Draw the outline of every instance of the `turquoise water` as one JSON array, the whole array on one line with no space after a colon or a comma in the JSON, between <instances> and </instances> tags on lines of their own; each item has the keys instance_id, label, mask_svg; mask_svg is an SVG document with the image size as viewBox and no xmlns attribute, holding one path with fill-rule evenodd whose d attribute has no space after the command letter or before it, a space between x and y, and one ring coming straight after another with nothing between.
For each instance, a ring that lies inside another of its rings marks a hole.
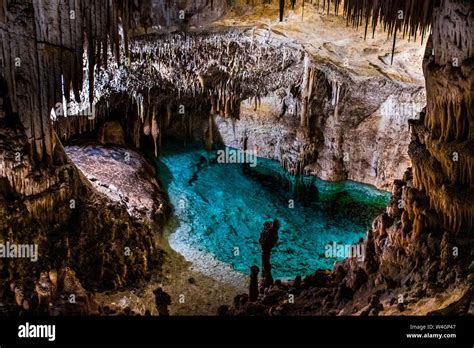
<instances>
[{"instance_id":1,"label":"turquoise water","mask_svg":"<svg viewBox=\"0 0 474 348\"><path fill-rule=\"evenodd\" d=\"M377 190L369 186L352 182L330 183L311 177L296 178L288 174L277 162L259 158L256 167L245 173L241 164L221 164L216 161L217 155L215 151L209 154L196 146L186 147L166 147L157 163L161 182L167 192L175 210L171 225L173 246L177 251L188 250L182 253L193 261L204 263L203 258L195 257L192 250L201 255L208 255L225 264L230 265L233 270L247 274L252 265L260 265L260 246L258 241L264 222L278 218L281 225L278 244L273 250L272 257L273 274L275 278L286 279L307 275L319 268L331 268L337 259L325 257L325 246L335 242L339 244L353 244L364 236L374 217L383 211L390 197L388 193ZM200 268L204 269L208 266L201 263ZM290 208L291 199L294 203L294 208Z\"/></svg>"}]
</instances>

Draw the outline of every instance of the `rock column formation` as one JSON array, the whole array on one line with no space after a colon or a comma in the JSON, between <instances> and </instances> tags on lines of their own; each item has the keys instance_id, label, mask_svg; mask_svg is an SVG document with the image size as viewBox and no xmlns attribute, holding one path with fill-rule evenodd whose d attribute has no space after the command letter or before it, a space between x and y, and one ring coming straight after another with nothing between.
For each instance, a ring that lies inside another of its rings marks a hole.
<instances>
[{"instance_id":1,"label":"rock column formation","mask_svg":"<svg viewBox=\"0 0 474 348\"><path fill-rule=\"evenodd\" d=\"M261 283L264 288L268 287L273 284L273 279L271 271L271 264L270 260L271 254L272 249L275 247L278 240L278 232L280 225L278 220L274 220L273 222L265 222L264 227L259 240L262 250L262 276Z\"/></svg>"},{"instance_id":2,"label":"rock column formation","mask_svg":"<svg viewBox=\"0 0 474 348\"><path fill-rule=\"evenodd\" d=\"M258 297L258 277L259 269L257 266L253 266L252 265L250 274L249 295L249 301L252 302L256 301Z\"/></svg>"},{"instance_id":3,"label":"rock column formation","mask_svg":"<svg viewBox=\"0 0 474 348\"><path fill-rule=\"evenodd\" d=\"M426 83L428 104L420 120L412 122L413 136L409 151L413 164L414 187L428 198L429 206L438 216L439 221L433 221L419 212L413 211L414 219L426 227L435 222L457 235L462 236L472 235L474 224L474 142L473 96L474 74L472 59L474 55L473 44L474 39L472 18L473 4L466 1L442 1L441 6L434 11L433 34L427 48L423 66Z\"/></svg>"}]
</instances>

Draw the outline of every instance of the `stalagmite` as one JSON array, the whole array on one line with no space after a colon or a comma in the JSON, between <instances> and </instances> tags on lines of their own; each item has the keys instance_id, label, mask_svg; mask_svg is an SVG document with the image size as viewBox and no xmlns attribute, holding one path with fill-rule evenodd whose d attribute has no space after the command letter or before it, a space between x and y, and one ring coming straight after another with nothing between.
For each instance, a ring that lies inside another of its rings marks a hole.
<instances>
[{"instance_id":1,"label":"stalagmite","mask_svg":"<svg viewBox=\"0 0 474 348\"><path fill-rule=\"evenodd\" d=\"M275 220L272 222L265 222L263 231L261 233L259 242L261 246L262 252L262 277L261 281L264 288L268 287L273 284L273 279L271 271L271 267L270 258L272 249L275 247L278 240L278 233L280 225L279 220Z\"/></svg>"},{"instance_id":2,"label":"stalagmite","mask_svg":"<svg viewBox=\"0 0 474 348\"><path fill-rule=\"evenodd\" d=\"M252 302L256 301L258 298L258 278L259 268L256 266L252 266L250 272L249 294L249 301Z\"/></svg>"},{"instance_id":3,"label":"stalagmite","mask_svg":"<svg viewBox=\"0 0 474 348\"><path fill-rule=\"evenodd\" d=\"M169 316L169 311L168 306L172 303L171 298L171 296L164 291L161 287L158 288L152 291L155 297L155 305L158 312L159 316Z\"/></svg>"}]
</instances>

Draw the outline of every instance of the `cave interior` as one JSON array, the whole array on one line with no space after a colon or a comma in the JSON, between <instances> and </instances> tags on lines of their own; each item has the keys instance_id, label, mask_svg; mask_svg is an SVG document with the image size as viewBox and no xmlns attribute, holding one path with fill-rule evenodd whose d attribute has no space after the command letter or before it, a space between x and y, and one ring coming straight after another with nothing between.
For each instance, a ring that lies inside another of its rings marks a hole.
<instances>
[{"instance_id":1,"label":"cave interior","mask_svg":"<svg viewBox=\"0 0 474 348\"><path fill-rule=\"evenodd\" d=\"M473 297L474 160L473 79L474 6L470 0L305 1L241 0L77 0L25 1L1 0L0 5L0 315L19 315L32 312L46 315L379 315L474 314Z\"/></svg>"}]
</instances>

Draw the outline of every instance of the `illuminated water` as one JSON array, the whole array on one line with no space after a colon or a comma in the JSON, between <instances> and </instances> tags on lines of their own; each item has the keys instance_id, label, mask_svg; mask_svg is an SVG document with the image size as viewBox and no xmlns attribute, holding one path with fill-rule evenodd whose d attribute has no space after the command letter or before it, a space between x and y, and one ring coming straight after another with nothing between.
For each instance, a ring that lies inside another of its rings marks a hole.
<instances>
[{"instance_id":1,"label":"illuminated water","mask_svg":"<svg viewBox=\"0 0 474 348\"><path fill-rule=\"evenodd\" d=\"M278 219L281 224L278 245L273 249L272 258L274 277L284 279L310 274L319 268L331 268L336 259L324 257L325 246L334 242L341 244L352 244L364 236L373 218L382 211L390 198L389 194L355 182L329 183L310 177L296 179L288 174L276 162L259 158L257 167L246 175L241 164L218 164L216 152L209 154L194 146L186 149L177 147L165 149L158 163L161 181L168 193L175 210L174 217L168 227L171 231L170 244L199 267L205 273L225 279L222 274L233 270L247 274L252 265L260 265L260 252L259 237L264 221ZM294 208L290 209L290 200L294 200Z\"/></svg>"}]
</instances>

